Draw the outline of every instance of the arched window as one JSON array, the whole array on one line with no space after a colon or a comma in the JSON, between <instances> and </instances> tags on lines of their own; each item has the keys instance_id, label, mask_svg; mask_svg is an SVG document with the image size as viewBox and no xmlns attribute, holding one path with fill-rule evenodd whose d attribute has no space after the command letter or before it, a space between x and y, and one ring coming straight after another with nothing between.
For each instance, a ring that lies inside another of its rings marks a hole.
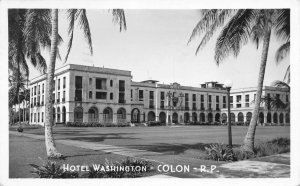
<instances>
[{"instance_id":1,"label":"arched window","mask_svg":"<svg viewBox=\"0 0 300 186\"><path fill-rule=\"evenodd\" d=\"M242 112L239 112L238 115L238 122L244 122L244 116Z\"/></svg>"},{"instance_id":2,"label":"arched window","mask_svg":"<svg viewBox=\"0 0 300 186\"><path fill-rule=\"evenodd\" d=\"M98 122L98 114L99 116L98 109L95 107L91 107L88 111L88 121L91 122Z\"/></svg>"},{"instance_id":3,"label":"arched window","mask_svg":"<svg viewBox=\"0 0 300 186\"><path fill-rule=\"evenodd\" d=\"M82 107L75 107L74 112L74 121L77 122L83 122L83 111Z\"/></svg>"},{"instance_id":4,"label":"arched window","mask_svg":"<svg viewBox=\"0 0 300 186\"><path fill-rule=\"evenodd\" d=\"M104 109L103 114L103 119L105 123L112 123L113 117L113 112L111 108L109 107L108 107Z\"/></svg>"}]
</instances>

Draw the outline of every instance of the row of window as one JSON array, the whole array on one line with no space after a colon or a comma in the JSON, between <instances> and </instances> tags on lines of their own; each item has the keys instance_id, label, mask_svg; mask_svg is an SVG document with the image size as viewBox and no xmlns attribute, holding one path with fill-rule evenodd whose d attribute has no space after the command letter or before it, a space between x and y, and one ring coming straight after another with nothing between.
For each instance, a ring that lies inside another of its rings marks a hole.
<instances>
[{"instance_id":1,"label":"row of window","mask_svg":"<svg viewBox=\"0 0 300 186\"><path fill-rule=\"evenodd\" d=\"M36 95L40 95L41 87L41 85L34 85L36 86L32 87L31 92L31 96ZM58 78L57 81L57 90L60 90L61 83L60 82L60 78ZM63 77L63 89L67 88L66 87L66 77ZM56 89L56 82L54 79L53 83L54 85L54 89ZM44 82L42 85L42 95L44 92Z\"/></svg>"},{"instance_id":2,"label":"row of window","mask_svg":"<svg viewBox=\"0 0 300 186\"><path fill-rule=\"evenodd\" d=\"M107 90L107 79L105 78L95 78L95 89L102 90ZM83 85L82 87L83 82L82 79L84 78L81 76L75 76L75 89L82 89ZM119 91L125 91L125 81L123 80L119 80ZM93 78L89 78L89 87L90 89L93 85ZM110 80L109 86L112 87L113 87L113 80Z\"/></svg>"}]
</instances>

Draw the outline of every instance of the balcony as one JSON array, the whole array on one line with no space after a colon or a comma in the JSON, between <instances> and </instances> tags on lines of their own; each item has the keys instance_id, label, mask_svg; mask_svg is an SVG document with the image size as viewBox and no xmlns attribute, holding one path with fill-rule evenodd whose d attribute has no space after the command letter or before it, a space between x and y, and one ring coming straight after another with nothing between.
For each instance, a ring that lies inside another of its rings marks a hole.
<instances>
[{"instance_id":1,"label":"balcony","mask_svg":"<svg viewBox=\"0 0 300 186\"><path fill-rule=\"evenodd\" d=\"M119 87L119 91L125 91L125 87Z\"/></svg>"},{"instance_id":2,"label":"balcony","mask_svg":"<svg viewBox=\"0 0 300 186\"><path fill-rule=\"evenodd\" d=\"M62 103L65 103L65 98L62 98Z\"/></svg>"},{"instance_id":3,"label":"balcony","mask_svg":"<svg viewBox=\"0 0 300 186\"><path fill-rule=\"evenodd\" d=\"M118 103L125 104L126 102L127 101L123 99L119 99L118 102Z\"/></svg>"},{"instance_id":4,"label":"balcony","mask_svg":"<svg viewBox=\"0 0 300 186\"><path fill-rule=\"evenodd\" d=\"M195 111L198 109L195 107L193 107L192 110Z\"/></svg>"},{"instance_id":5,"label":"balcony","mask_svg":"<svg viewBox=\"0 0 300 186\"><path fill-rule=\"evenodd\" d=\"M154 105L149 105L150 110L151 109L154 109Z\"/></svg>"},{"instance_id":6,"label":"balcony","mask_svg":"<svg viewBox=\"0 0 300 186\"><path fill-rule=\"evenodd\" d=\"M203 107L201 107L200 110L203 111L206 109Z\"/></svg>"},{"instance_id":7,"label":"balcony","mask_svg":"<svg viewBox=\"0 0 300 186\"><path fill-rule=\"evenodd\" d=\"M165 108L163 104L162 106L161 104L160 109L164 109Z\"/></svg>"},{"instance_id":8,"label":"balcony","mask_svg":"<svg viewBox=\"0 0 300 186\"><path fill-rule=\"evenodd\" d=\"M189 110L189 107L184 107L184 110Z\"/></svg>"},{"instance_id":9,"label":"balcony","mask_svg":"<svg viewBox=\"0 0 300 186\"><path fill-rule=\"evenodd\" d=\"M216 108L216 111L220 111L220 108Z\"/></svg>"}]
</instances>

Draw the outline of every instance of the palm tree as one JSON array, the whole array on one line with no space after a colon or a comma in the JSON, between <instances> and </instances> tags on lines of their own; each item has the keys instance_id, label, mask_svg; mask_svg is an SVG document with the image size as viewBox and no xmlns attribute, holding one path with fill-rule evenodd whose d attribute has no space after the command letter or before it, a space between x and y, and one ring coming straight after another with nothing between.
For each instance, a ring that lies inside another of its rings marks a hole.
<instances>
[{"instance_id":1,"label":"palm tree","mask_svg":"<svg viewBox=\"0 0 300 186\"><path fill-rule=\"evenodd\" d=\"M232 54L237 57L242 46L248 43L249 40L253 41L258 47L262 41L262 50L260 68L258 76L258 80L255 104L251 121L243 144L242 149L253 152L254 146L254 139L259 110L261 99L263 83L269 48L271 34L274 33L279 38L287 41L289 38L289 29L285 29L289 26L289 18L286 17L291 13L288 9L245 9L234 10L215 9L211 10L206 10L202 11L202 18L198 23L194 29L189 40L190 41L200 34L205 33L200 43L197 48L196 53L207 43L215 32L222 26L221 32L216 41L215 54L214 58L217 64L217 65L230 54Z\"/></svg>"},{"instance_id":2,"label":"palm tree","mask_svg":"<svg viewBox=\"0 0 300 186\"><path fill-rule=\"evenodd\" d=\"M47 153L48 158L61 158L62 154L57 151L55 141L54 141L52 128L53 122L53 116L52 93L54 88L53 83L56 59L58 50L57 47L59 42L58 27L58 9L54 9L50 10L29 10L29 15L33 14L37 11L44 11L41 14L45 17L46 23L39 23L39 27L43 32L44 25L47 25L51 19L51 26L47 29L51 28L50 54L50 58L47 70L46 86L45 101L45 108L46 106L45 115L45 142ZM92 44L91 34L88 20L86 14L86 9L71 9L67 11L69 23L69 27L68 31L69 37L67 54L65 60L66 62L72 46L75 20L79 22L80 27L83 31L85 37L89 46L91 54L93 53ZM125 15L123 10L113 10L114 20L120 24L120 32L123 28L126 29ZM25 34L28 38L33 38L31 29L33 29L39 21L35 19L35 16L27 16L27 23L26 27Z\"/></svg>"}]
</instances>

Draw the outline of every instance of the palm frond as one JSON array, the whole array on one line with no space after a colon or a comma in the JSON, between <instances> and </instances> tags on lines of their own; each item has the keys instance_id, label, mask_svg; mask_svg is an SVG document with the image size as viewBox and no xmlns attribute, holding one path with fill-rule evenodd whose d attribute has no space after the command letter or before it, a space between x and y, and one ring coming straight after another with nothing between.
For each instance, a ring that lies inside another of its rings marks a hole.
<instances>
[{"instance_id":1,"label":"palm frond","mask_svg":"<svg viewBox=\"0 0 300 186\"><path fill-rule=\"evenodd\" d=\"M275 33L278 38L287 41L291 40L290 39L290 9L278 9L276 13L275 22L274 20L275 26Z\"/></svg>"},{"instance_id":2,"label":"palm frond","mask_svg":"<svg viewBox=\"0 0 300 186\"><path fill-rule=\"evenodd\" d=\"M288 84L290 84L290 65L289 65L286 70L286 71L283 81L287 83Z\"/></svg>"},{"instance_id":3,"label":"palm frond","mask_svg":"<svg viewBox=\"0 0 300 186\"><path fill-rule=\"evenodd\" d=\"M289 54L290 50L290 41L287 42L280 46L276 52L275 57L277 65L280 62Z\"/></svg>"},{"instance_id":4,"label":"palm frond","mask_svg":"<svg viewBox=\"0 0 300 186\"><path fill-rule=\"evenodd\" d=\"M217 40L215 51L215 60L218 65L225 57L227 57L231 52L235 57L239 54L241 46L247 43L251 30L251 24L254 18L253 11L254 10L248 9L241 9L235 14L225 26L221 32Z\"/></svg>"},{"instance_id":5,"label":"palm frond","mask_svg":"<svg viewBox=\"0 0 300 186\"><path fill-rule=\"evenodd\" d=\"M91 55L93 55L93 51L91 35L89 24L86 13L86 10L85 9L81 9L80 11L79 9L79 14L78 16L79 20L78 24L79 24L84 33L84 36L89 46L90 51Z\"/></svg>"},{"instance_id":6,"label":"palm frond","mask_svg":"<svg viewBox=\"0 0 300 186\"><path fill-rule=\"evenodd\" d=\"M68 10L67 11L68 17L67 17L69 21L68 33L69 37L68 43L67 52L64 62L66 62L68 58L72 45L73 39L74 27L75 21L75 17L77 13L77 9L70 9Z\"/></svg>"},{"instance_id":7,"label":"palm frond","mask_svg":"<svg viewBox=\"0 0 300 186\"><path fill-rule=\"evenodd\" d=\"M113 9L112 12L113 17L113 21L115 24L119 24L120 33L123 30L127 30L126 21L125 14L123 9Z\"/></svg>"}]
</instances>

